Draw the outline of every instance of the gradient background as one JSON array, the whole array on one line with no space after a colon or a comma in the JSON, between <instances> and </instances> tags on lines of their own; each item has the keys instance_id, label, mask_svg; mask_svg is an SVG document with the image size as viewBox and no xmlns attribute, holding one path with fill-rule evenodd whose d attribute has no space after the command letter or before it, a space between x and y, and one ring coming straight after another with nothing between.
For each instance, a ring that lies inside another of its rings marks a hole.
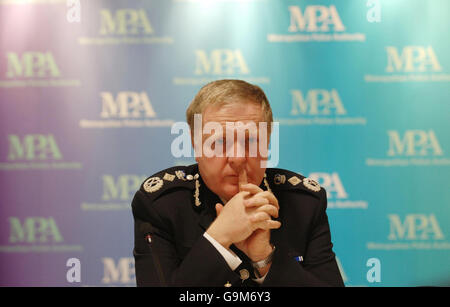
<instances>
[{"instance_id":1,"label":"gradient background","mask_svg":"<svg viewBox=\"0 0 450 307\"><path fill-rule=\"evenodd\" d=\"M450 43L448 38L450 2L446 0L380 0L381 22L368 22L367 15L370 8L365 0L317 1L257 0L239 1L99 0L81 1L81 22L69 22L67 15L75 7L67 1L0 1L0 285L21 286L134 286L133 245L133 223L130 205L132 197L144 178L166 167L193 163L193 158L174 158L169 147L176 136L170 133L171 123L185 120L185 110L200 87L210 80L229 78L245 79L261 86L270 100L275 117L280 123L279 166L317 179L330 193L328 211L334 247L347 286L401 286L450 285L450 178ZM105 110L104 91L116 99L121 92L143 93L155 112L153 117L139 111L138 117L100 114ZM330 13L333 5L346 30L337 32L330 18L329 31L321 31L320 12L316 11L318 31L303 29L290 33L292 5L304 12L319 7ZM291 112L299 106L291 91L300 91L305 96L315 90L336 91L346 113L341 114L319 101L319 114ZM269 34L284 35L363 34L365 41L275 42L269 40ZM73 257L81 260L81 284L66 281L66 260ZM381 282L370 283L366 277L369 258L379 258L381 265ZM388 47L395 47L402 65L396 72L387 71L389 60ZM387 155L393 141L387 131L396 132L404 147L392 156ZM55 143L61 155L56 160L50 147L34 148L26 144L39 145L40 138ZM110 121L121 124L118 128L85 128L83 120L105 125ZM369 166L366 160L399 161L407 166ZM317 124L321 120L334 121L339 118L358 119L354 124ZM227 51L243 60L247 69L225 59ZM101 33L106 21L104 13L112 16L114 25L108 33ZM382 76L384 82L366 82L365 75ZM209 71L202 64L200 54L206 55L211 66ZM53 76L45 67L50 62L60 72ZM12 139L20 140L23 154L18 153ZM441 69L426 62L433 54ZM407 79L403 82L389 81L393 74ZM421 59L420 52L431 48L432 53ZM150 24L153 32L147 33L141 22ZM417 165L413 159L422 159L430 165ZM13 58L18 59L22 70L17 70ZM128 127L130 119L141 127ZM123 9L128 10L122 19L118 17ZM340 201L354 206L337 206ZM311 120L311 124L301 124L301 120ZM405 69L409 60L413 70ZM425 81L410 81L415 76Z\"/></svg>"}]
</instances>

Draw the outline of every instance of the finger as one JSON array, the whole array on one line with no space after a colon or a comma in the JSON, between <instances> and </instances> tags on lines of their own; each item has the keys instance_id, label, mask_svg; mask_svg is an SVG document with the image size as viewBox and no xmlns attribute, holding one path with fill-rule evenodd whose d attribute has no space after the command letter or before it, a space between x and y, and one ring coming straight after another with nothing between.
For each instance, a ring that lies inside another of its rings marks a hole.
<instances>
[{"instance_id":1,"label":"finger","mask_svg":"<svg viewBox=\"0 0 450 307\"><path fill-rule=\"evenodd\" d=\"M243 167L239 173L239 190L242 191L241 186L247 184L248 182L246 170Z\"/></svg>"},{"instance_id":2,"label":"finger","mask_svg":"<svg viewBox=\"0 0 450 307\"><path fill-rule=\"evenodd\" d=\"M265 212L258 212L256 213L251 215L250 217L250 221L253 223L258 223L262 222L266 220L270 220L271 218L269 214Z\"/></svg>"},{"instance_id":3,"label":"finger","mask_svg":"<svg viewBox=\"0 0 450 307\"><path fill-rule=\"evenodd\" d=\"M281 223L278 221L270 220L266 220L261 222L260 222L256 224L257 228L260 229L264 230L277 229L281 227Z\"/></svg>"},{"instance_id":4,"label":"finger","mask_svg":"<svg viewBox=\"0 0 450 307\"><path fill-rule=\"evenodd\" d=\"M223 209L223 205L219 203L218 202L215 206L216 211L217 215L218 217L219 215L222 211Z\"/></svg>"},{"instance_id":5,"label":"finger","mask_svg":"<svg viewBox=\"0 0 450 307\"><path fill-rule=\"evenodd\" d=\"M241 191L239 192L233 196L230 200L227 201L225 205L232 201L234 199L242 198L244 199L250 195L250 193L246 191Z\"/></svg>"},{"instance_id":6,"label":"finger","mask_svg":"<svg viewBox=\"0 0 450 307\"><path fill-rule=\"evenodd\" d=\"M261 192L265 192L261 188L254 184L248 183L246 184L245 184L240 187L241 189L241 191L247 191L251 193L252 194L256 194Z\"/></svg>"},{"instance_id":7,"label":"finger","mask_svg":"<svg viewBox=\"0 0 450 307\"><path fill-rule=\"evenodd\" d=\"M253 207L261 206L264 205L269 204L269 200L267 198L259 197L251 197L251 198L244 200L244 206L248 208Z\"/></svg>"},{"instance_id":8,"label":"finger","mask_svg":"<svg viewBox=\"0 0 450 307\"><path fill-rule=\"evenodd\" d=\"M278 210L275 206L268 204L269 205L264 205L258 208L257 207L257 212L264 212L270 215L271 217L278 218Z\"/></svg>"},{"instance_id":9,"label":"finger","mask_svg":"<svg viewBox=\"0 0 450 307\"><path fill-rule=\"evenodd\" d=\"M267 191L264 191L254 195L255 199L256 197L260 198L262 197L266 198L269 202L271 204L275 206L279 209L279 204L277 199L271 192Z\"/></svg>"}]
</instances>

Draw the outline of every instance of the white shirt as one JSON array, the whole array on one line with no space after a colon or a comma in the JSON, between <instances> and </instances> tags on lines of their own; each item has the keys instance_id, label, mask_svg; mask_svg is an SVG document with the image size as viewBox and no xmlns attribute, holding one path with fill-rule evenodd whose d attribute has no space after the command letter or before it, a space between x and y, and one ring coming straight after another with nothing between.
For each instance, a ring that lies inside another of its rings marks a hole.
<instances>
[{"instance_id":1,"label":"white shirt","mask_svg":"<svg viewBox=\"0 0 450 307\"><path fill-rule=\"evenodd\" d=\"M223 257L227 263L230 268L234 271L242 262L242 260L231 250L227 249L218 242L207 233L205 232L203 235L217 250ZM253 280L259 284L262 284L265 279L266 275L267 277L267 272L265 275L260 278L254 279Z\"/></svg>"}]
</instances>

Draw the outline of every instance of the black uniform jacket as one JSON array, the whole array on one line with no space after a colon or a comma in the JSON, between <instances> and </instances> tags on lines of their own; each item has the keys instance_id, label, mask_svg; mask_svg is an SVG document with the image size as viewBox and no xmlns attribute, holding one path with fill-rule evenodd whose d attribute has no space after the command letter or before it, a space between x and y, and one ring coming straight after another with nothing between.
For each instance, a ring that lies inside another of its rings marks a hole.
<instances>
[{"instance_id":1,"label":"black uniform jacket","mask_svg":"<svg viewBox=\"0 0 450 307\"><path fill-rule=\"evenodd\" d=\"M204 183L198 173L198 164L183 166L166 169L148 178L136 193L132 202L135 230L134 254L137 285L142 286L236 286L259 286L254 280L254 272L246 255L232 245L231 248L243 262L234 272L228 265L223 257L203 235L206 230L216 217L215 204L222 201ZM279 220L282 224L279 229L271 231L271 241L275 247L272 265L261 286L344 286L333 252L329 226L326 210L327 203L325 190L318 185L311 187L311 182L299 174L280 169L266 169L267 183L279 202ZM249 278L241 278L244 268L251 274ZM263 181L260 186L264 190L268 190Z\"/></svg>"}]
</instances>

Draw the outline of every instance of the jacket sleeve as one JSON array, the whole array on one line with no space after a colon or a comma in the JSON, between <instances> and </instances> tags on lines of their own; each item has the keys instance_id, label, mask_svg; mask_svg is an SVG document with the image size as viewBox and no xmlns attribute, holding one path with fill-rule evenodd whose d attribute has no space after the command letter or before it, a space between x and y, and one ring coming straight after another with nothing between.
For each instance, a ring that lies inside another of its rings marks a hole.
<instances>
[{"instance_id":1,"label":"jacket sleeve","mask_svg":"<svg viewBox=\"0 0 450 307\"><path fill-rule=\"evenodd\" d=\"M293 256L288 254L289 251L284 248L276 249L271 268L262 286L333 286L337 287L344 286L342 278L335 259L335 255L332 249L333 245L331 241L330 229L326 212L327 202L325 190L322 188L320 206L316 212L309 237L307 247L304 258L305 262L299 262L295 260Z\"/></svg>"},{"instance_id":2,"label":"jacket sleeve","mask_svg":"<svg viewBox=\"0 0 450 307\"><path fill-rule=\"evenodd\" d=\"M152 204L149 198L142 191L138 191L133 199L132 206L134 221L134 230L135 234L133 256L134 254L137 286L223 286L227 282L234 283L239 279L239 275L231 270L222 256L208 240L201 235L183 259L178 256L174 235L171 231L170 223L162 218ZM142 225L150 229L151 242L146 241Z\"/></svg>"}]
</instances>

